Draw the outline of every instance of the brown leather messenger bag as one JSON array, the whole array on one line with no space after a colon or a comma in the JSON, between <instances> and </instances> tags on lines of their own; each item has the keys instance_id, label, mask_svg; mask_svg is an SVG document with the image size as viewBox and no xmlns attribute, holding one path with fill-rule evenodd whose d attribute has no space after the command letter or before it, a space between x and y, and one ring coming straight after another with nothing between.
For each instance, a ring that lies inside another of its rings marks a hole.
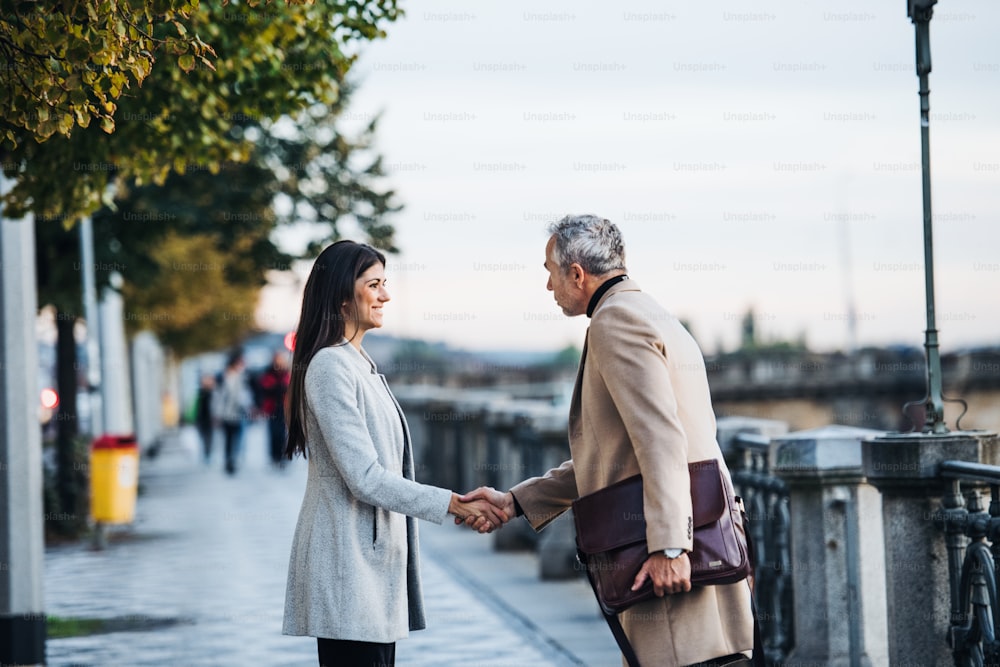
<instances>
[{"instance_id":1,"label":"brown leather messenger bag","mask_svg":"<svg viewBox=\"0 0 1000 667\"><path fill-rule=\"evenodd\" d=\"M635 578L648 556L641 475L635 475L603 489L579 498L572 505L577 535L578 557L585 568L603 613L630 667L639 667L636 656L621 627L617 613L639 602L655 597L652 581L648 579L638 591L630 590ZM693 521L693 549L689 554L692 586L731 584L752 577L752 545L745 529L746 517L741 500L732 493L717 459L689 463ZM763 665L763 649L754 608L754 664Z\"/></svg>"}]
</instances>

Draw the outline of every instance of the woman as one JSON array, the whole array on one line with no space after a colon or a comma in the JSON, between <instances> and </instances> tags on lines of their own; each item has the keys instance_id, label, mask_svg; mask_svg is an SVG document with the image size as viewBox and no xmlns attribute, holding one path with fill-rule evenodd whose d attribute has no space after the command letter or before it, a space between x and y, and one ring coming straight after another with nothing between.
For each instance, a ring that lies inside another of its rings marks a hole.
<instances>
[{"instance_id":1,"label":"woman","mask_svg":"<svg viewBox=\"0 0 1000 667\"><path fill-rule=\"evenodd\" d=\"M307 456L309 468L307 486L292 545L287 584L283 634L317 636L320 665L394 665L396 641L425 626L420 588L416 517L442 524L449 514L468 520L481 532L488 532L509 518L484 501L463 504L455 492L414 482L413 463L406 421L385 380L361 345L365 332L382 326L384 305L390 298L385 286L385 256L368 245L343 240L326 248L315 261L304 291L289 388L287 457Z\"/></svg>"}]
</instances>

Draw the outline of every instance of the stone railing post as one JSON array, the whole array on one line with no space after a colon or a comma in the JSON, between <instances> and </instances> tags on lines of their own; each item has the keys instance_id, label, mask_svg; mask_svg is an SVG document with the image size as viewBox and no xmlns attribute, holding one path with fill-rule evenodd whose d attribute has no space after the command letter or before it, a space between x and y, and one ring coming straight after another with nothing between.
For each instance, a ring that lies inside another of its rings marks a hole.
<instances>
[{"instance_id":1,"label":"stone railing post","mask_svg":"<svg viewBox=\"0 0 1000 667\"><path fill-rule=\"evenodd\" d=\"M581 577L582 571L576 557L576 536L572 510L568 510L539 533L537 548L539 559L539 573L542 580L554 580ZM538 460L543 471L559 466L570 457L567 430L567 415L564 409L545 406L532 414L532 426L537 434Z\"/></svg>"},{"instance_id":2,"label":"stone railing post","mask_svg":"<svg viewBox=\"0 0 1000 667\"><path fill-rule=\"evenodd\" d=\"M939 477L939 464L947 459L1000 465L1000 442L996 433L966 431L943 434L889 434L864 441L864 475L881 492L885 531L885 587L888 605L888 664L954 664L946 639L950 621L950 588L946 542L940 524L942 496L948 492L948 484Z\"/></svg>"},{"instance_id":3,"label":"stone railing post","mask_svg":"<svg viewBox=\"0 0 1000 667\"><path fill-rule=\"evenodd\" d=\"M771 470L789 486L791 523L791 566L794 595L794 646L784 665L876 666L888 664L886 597L884 583L883 514L879 492L866 482L862 461L862 442L882 432L836 425L780 436L771 443ZM912 580L913 588L921 584Z\"/></svg>"},{"instance_id":4,"label":"stone railing post","mask_svg":"<svg viewBox=\"0 0 1000 667\"><path fill-rule=\"evenodd\" d=\"M521 418L508 401L499 401L488 410L486 417L488 439L489 463L492 467L492 485L499 490L505 491L536 472L528 465L529 445L520 438L524 431ZM513 519L500 530L493 533L493 548L499 551L532 550L537 543L537 535L524 519Z\"/></svg>"},{"instance_id":5,"label":"stone railing post","mask_svg":"<svg viewBox=\"0 0 1000 667\"><path fill-rule=\"evenodd\" d=\"M731 471L744 467L741 459L742 453L736 445L736 441L739 435L747 433L763 436L771 439L779 437L788 433L788 425L785 421L739 416L725 416L717 419L717 440L723 453L725 460Z\"/></svg>"}]
</instances>

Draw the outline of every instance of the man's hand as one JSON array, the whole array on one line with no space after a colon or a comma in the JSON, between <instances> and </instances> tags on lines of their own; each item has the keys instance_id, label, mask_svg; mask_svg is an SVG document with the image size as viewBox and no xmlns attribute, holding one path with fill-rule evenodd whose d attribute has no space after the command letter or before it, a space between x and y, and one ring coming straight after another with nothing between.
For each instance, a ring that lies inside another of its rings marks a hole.
<instances>
[{"instance_id":1,"label":"man's hand","mask_svg":"<svg viewBox=\"0 0 1000 667\"><path fill-rule=\"evenodd\" d=\"M691 591L691 565L687 553L683 553L672 560L662 553L657 553L650 556L645 562L636 577L632 587L633 591L638 590L648 578L652 580L655 594L659 597L669 594Z\"/></svg>"},{"instance_id":2,"label":"man's hand","mask_svg":"<svg viewBox=\"0 0 1000 667\"><path fill-rule=\"evenodd\" d=\"M504 493L496 490L491 487L481 487L458 498L463 502L486 502L494 508L497 514L503 516L502 523L494 527L498 528L515 516L514 498L510 492ZM480 526L476 520L470 516L463 519L456 515L455 521L456 525L464 523L471 528L484 532L492 532L481 530Z\"/></svg>"},{"instance_id":3,"label":"man's hand","mask_svg":"<svg viewBox=\"0 0 1000 667\"><path fill-rule=\"evenodd\" d=\"M469 527L481 533L488 533L502 526L511 517L501 510L486 500L473 498L467 501L453 492L448 512L454 515L456 524L466 523Z\"/></svg>"}]
</instances>

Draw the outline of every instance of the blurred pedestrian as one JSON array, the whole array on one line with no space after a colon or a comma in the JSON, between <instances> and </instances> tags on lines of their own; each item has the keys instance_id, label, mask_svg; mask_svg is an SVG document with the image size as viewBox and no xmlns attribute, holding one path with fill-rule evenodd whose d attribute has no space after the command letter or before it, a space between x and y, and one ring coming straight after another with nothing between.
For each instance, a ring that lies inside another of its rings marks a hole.
<instances>
[{"instance_id":1,"label":"blurred pedestrian","mask_svg":"<svg viewBox=\"0 0 1000 667\"><path fill-rule=\"evenodd\" d=\"M213 412L213 396L215 389L215 381L213 375L205 374L201 378L196 400L195 417L195 424L202 442L204 459L206 465L210 462L212 451L215 426L215 418Z\"/></svg>"},{"instance_id":2,"label":"blurred pedestrian","mask_svg":"<svg viewBox=\"0 0 1000 667\"><path fill-rule=\"evenodd\" d=\"M247 416L252 405L252 398L244 372L245 366L242 351L235 351L230 355L219 387L215 396L215 413L223 428L225 449L225 470L230 476L236 471L244 420Z\"/></svg>"},{"instance_id":3,"label":"blurred pedestrian","mask_svg":"<svg viewBox=\"0 0 1000 667\"><path fill-rule=\"evenodd\" d=\"M472 526L486 533L509 518L484 500L465 504L452 491L415 482L411 443L406 421L383 376L361 345L365 332L382 326L384 305L390 298L385 286L385 255L368 245L343 240L326 248L314 263L304 291L289 387L287 457L307 456L309 473L291 550L286 592L283 634L317 637L320 665L394 665L396 641L425 626L419 574L417 517L440 524L448 515L476 518Z\"/></svg>"},{"instance_id":4,"label":"blurred pedestrian","mask_svg":"<svg viewBox=\"0 0 1000 667\"><path fill-rule=\"evenodd\" d=\"M286 353L278 349L274 354L271 366L262 373L258 380L259 411L267 419L270 445L270 457L273 464L278 467L283 467L285 460L283 456L287 437L285 410L285 398L290 380L290 375L288 359Z\"/></svg>"}]
</instances>

